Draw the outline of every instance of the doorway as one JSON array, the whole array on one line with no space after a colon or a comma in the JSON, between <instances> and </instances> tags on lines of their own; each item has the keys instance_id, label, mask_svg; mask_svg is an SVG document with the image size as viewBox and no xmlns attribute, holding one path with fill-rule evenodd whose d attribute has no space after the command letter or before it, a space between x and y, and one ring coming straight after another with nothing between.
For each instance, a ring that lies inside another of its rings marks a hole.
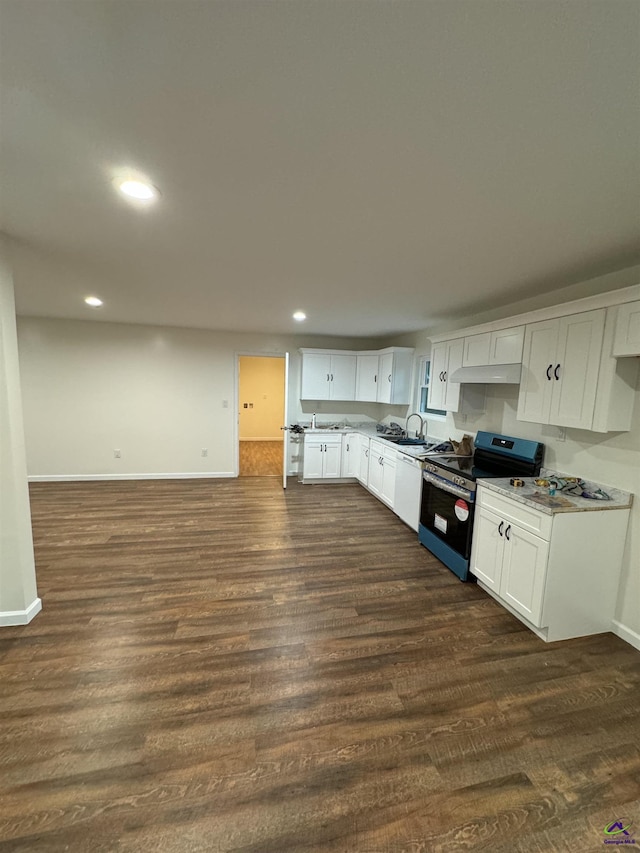
<instances>
[{"instance_id":1,"label":"doorway","mask_svg":"<svg viewBox=\"0 0 640 853\"><path fill-rule=\"evenodd\" d=\"M286 433L281 429L286 423L283 419L286 403L286 356L265 356L239 355L238 360L238 399L239 477L284 477L284 448Z\"/></svg>"}]
</instances>

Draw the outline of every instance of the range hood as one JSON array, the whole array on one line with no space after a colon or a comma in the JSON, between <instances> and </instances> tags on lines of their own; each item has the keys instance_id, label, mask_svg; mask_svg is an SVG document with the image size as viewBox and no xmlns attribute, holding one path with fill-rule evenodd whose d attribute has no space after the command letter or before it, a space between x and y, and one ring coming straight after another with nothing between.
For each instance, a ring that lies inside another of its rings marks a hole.
<instances>
[{"instance_id":1,"label":"range hood","mask_svg":"<svg viewBox=\"0 0 640 853\"><path fill-rule=\"evenodd\" d=\"M522 366L519 362L514 364L507 364L487 365L468 367L461 367L454 371L449 378L449 381L456 383L489 384L519 384L521 377L521 370Z\"/></svg>"}]
</instances>

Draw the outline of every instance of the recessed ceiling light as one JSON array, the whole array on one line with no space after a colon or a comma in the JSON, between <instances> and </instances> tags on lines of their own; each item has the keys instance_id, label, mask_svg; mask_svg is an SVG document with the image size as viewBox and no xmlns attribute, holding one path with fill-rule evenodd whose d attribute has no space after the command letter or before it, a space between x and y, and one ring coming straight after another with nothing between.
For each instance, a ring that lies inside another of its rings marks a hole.
<instances>
[{"instance_id":1,"label":"recessed ceiling light","mask_svg":"<svg viewBox=\"0 0 640 853\"><path fill-rule=\"evenodd\" d=\"M149 201L156 200L159 194L158 190L152 185L140 180L131 179L127 179L118 182L117 186L120 192L129 198L139 201Z\"/></svg>"},{"instance_id":2,"label":"recessed ceiling light","mask_svg":"<svg viewBox=\"0 0 640 853\"><path fill-rule=\"evenodd\" d=\"M300 322L305 320L306 319L306 315L304 312L300 311L296 311L293 315L293 319Z\"/></svg>"},{"instance_id":3,"label":"recessed ceiling light","mask_svg":"<svg viewBox=\"0 0 640 853\"><path fill-rule=\"evenodd\" d=\"M92 307L99 307L103 305L103 301L97 297L93 296L89 296L84 299L86 304Z\"/></svg>"}]
</instances>

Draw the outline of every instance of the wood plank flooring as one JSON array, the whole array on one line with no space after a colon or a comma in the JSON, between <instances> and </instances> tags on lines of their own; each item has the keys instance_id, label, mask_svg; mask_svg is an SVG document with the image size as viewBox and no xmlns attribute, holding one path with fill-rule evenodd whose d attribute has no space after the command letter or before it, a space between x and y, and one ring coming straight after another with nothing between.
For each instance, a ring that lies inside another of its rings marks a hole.
<instances>
[{"instance_id":1,"label":"wood plank flooring","mask_svg":"<svg viewBox=\"0 0 640 853\"><path fill-rule=\"evenodd\" d=\"M42 612L28 627L0 629L0 852L79 851L298 853L435 853L472 850L496 853L603 850L605 824L624 817L640 844L640 654L612 634L545 645L476 586L462 583L416 542L416 535L360 486L291 486L284 494L276 478L39 484L32 486L33 521Z\"/></svg>"},{"instance_id":2,"label":"wood plank flooring","mask_svg":"<svg viewBox=\"0 0 640 853\"><path fill-rule=\"evenodd\" d=\"M251 476L282 476L283 462L283 441L239 441L239 473L240 477Z\"/></svg>"}]
</instances>

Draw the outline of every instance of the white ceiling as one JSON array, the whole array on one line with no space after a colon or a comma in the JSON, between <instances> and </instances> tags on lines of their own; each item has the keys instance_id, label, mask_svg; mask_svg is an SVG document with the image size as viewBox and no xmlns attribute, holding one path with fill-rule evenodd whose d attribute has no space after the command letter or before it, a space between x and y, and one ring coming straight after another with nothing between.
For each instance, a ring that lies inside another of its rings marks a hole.
<instances>
[{"instance_id":1,"label":"white ceiling","mask_svg":"<svg viewBox=\"0 0 640 853\"><path fill-rule=\"evenodd\" d=\"M231 0L227 2L140 0L0 0L2 103L0 185L2 189L0 227L18 241L15 272L18 313L226 329L374 336L425 328L442 318L482 310L627 266L640 261L640 3L623 0L509 0L394 0ZM145 211L127 205L112 189L113 172L124 167L140 171L162 190L161 203ZM92 292L104 298L105 307L91 311L81 300ZM290 314L301 307L310 316L304 327L294 323Z\"/></svg>"}]
</instances>

